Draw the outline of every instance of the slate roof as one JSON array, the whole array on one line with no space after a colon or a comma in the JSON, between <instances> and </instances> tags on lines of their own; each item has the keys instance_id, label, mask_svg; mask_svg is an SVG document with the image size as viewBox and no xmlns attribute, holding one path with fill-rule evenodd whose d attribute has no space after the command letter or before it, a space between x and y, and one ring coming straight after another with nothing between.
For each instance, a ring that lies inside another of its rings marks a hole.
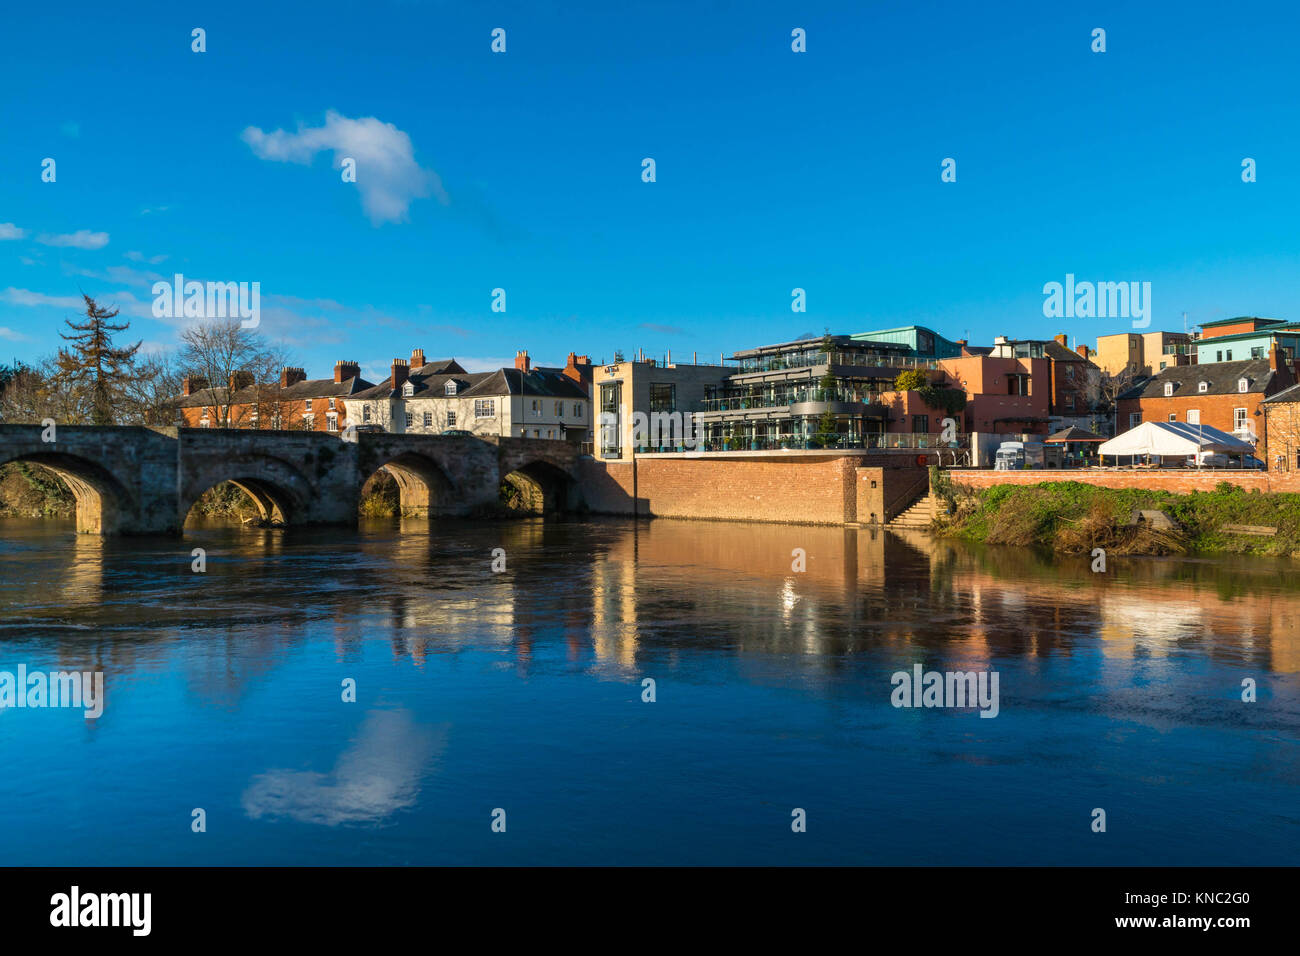
<instances>
[{"instance_id":1,"label":"slate roof","mask_svg":"<svg viewBox=\"0 0 1300 956\"><path fill-rule=\"evenodd\" d=\"M1266 393L1275 382L1278 374L1272 370L1267 359L1248 360L1170 367L1120 394L1118 399L1163 398L1165 383L1172 382L1176 386L1171 397L1209 395L1239 394L1238 379L1247 377L1249 393ZM1199 392L1199 384L1202 380L1208 383L1206 392Z\"/></svg>"},{"instance_id":2,"label":"slate roof","mask_svg":"<svg viewBox=\"0 0 1300 956\"><path fill-rule=\"evenodd\" d=\"M202 389L189 396L181 396L176 399L177 407L199 407L221 405L237 405L271 401L288 402L311 398L354 397L362 391L373 388L371 383L359 377L353 377L336 384L333 378L299 381L286 388L280 388L277 382L238 388L230 398L226 387Z\"/></svg>"},{"instance_id":3,"label":"slate roof","mask_svg":"<svg viewBox=\"0 0 1300 956\"><path fill-rule=\"evenodd\" d=\"M408 380L415 387L411 398L443 398L448 380L457 382L457 397L495 397L520 394L531 396L567 399L588 399L587 392L580 384L562 374L562 369L535 367L525 376L519 370L505 368L485 372L467 373L452 361L457 371L444 373L433 367L438 363L430 363L410 373ZM401 389L394 389L391 377L384 382L351 396L357 400L379 400L403 397Z\"/></svg>"}]
</instances>

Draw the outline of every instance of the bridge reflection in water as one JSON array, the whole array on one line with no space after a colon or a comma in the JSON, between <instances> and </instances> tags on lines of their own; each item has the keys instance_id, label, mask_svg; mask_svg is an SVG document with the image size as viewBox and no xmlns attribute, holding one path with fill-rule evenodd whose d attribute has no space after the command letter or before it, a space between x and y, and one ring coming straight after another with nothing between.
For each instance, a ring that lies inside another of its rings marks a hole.
<instances>
[{"instance_id":1,"label":"bridge reflection in water","mask_svg":"<svg viewBox=\"0 0 1300 956\"><path fill-rule=\"evenodd\" d=\"M1288 583L1294 564L1255 558L1114 559L1105 575L1091 573L1088 559L1054 560L1016 549L974 548L878 530L663 520L475 521L407 518L362 523L359 530L196 525L187 541L77 536L70 521L0 520L0 646L31 669L102 670L107 694L104 717L24 710L0 715L0 735L24 768L22 786L0 795L0 848L9 860L66 863L475 861L492 851L517 862L685 861L802 862L1272 862L1285 856L1294 822L1276 808L1295 805L1300 596ZM1002 677L1000 717L891 708L890 673L918 664L939 670L997 670ZM196 841L173 811L195 792L222 823L221 841ZM490 844L482 809L502 805L527 817L515 840ZM1085 810L1102 804L1126 822L1107 843L1092 839ZM790 841L786 806L816 807L808 841ZM95 813L83 811L85 767L96 768ZM339 704L340 679L357 679L359 705ZM1242 677L1258 681L1260 704L1241 703ZM190 548L207 550L207 573L190 572ZM657 680L656 705L640 702L644 678ZM50 839L74 821L73 839Z\"/></svg>"}]
</instances>

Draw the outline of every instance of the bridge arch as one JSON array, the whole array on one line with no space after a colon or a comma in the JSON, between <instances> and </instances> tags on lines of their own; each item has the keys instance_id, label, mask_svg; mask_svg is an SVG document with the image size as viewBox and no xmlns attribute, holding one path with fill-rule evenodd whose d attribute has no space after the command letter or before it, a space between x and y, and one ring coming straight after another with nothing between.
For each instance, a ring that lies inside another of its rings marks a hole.
<instances>
[{"instance_id":1,"label":"bridge arch","mask_svg":"<svg viewBox=\"0 0 1300 956\"><path fill-rule=\"evenodd\" d=\"M432 458L417 452L406 452L394 455L380 462L370 474L361 475L361 485L358 491L358 506L361 493L368 481L378 472L386 472L394 478L398 487L400 513L402 517L426 518L455 512L459 504L460 496L457 488L442 466Z\"/></svg>"},{"instance_id":2,"label":"bridge arch","mask_svg":"<svg viewBox=\"0 0 1300 956\"><path fill-rule=\"evenodd\" d=\"M206 491L226 481L243 490L254 503L263 522L290 525L307 513L316 490L310 480L294 465L275 457L260 455L244 455L201 462L187 472L179 501L179 517L182 527L194 505Z\"/></svg>"},{"instance_id":3,"label":"bridge arch","mask_svg":"<svg viewBox=\"0 0 1300 956\"><path fill-rule=\"evenodd\" d=\"M572 475L567 470L540 458L514 468L502 475L503 493L507 498L509 506L517 510L537 514L545 514L575 509L577 505L577 485Z\"/></svg>"},{"instance_id":4,"label":"bridge arch","mask_svg":"<svg viewBox=\"0 0 1300 956\"><path fill-rule=\"evenodd\" d=\"M113 534L121 528L128 514L134 510L135 502L123 484L100 464L88 458L72 454L51 452L20 452L8 454L0 453L0 464L27 463L36 465L54 474L72 492L76 505L76 527L80 534Z\"/></svg>"}]
</instances>

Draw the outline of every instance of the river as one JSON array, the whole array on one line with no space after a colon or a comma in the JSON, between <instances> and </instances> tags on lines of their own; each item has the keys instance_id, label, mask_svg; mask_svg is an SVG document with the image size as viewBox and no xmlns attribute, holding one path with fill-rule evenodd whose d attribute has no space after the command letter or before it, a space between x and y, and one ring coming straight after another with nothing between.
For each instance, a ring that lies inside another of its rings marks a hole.
<instances>
[{"instance_id":1,"label":"river","mask_svg":"<svg viewBox=\"0 0 1300 956\"><path fill-rule=\"evenodd\" d=\"M1233 557L1115 559L1103 574L1078 561L867 530L660 520L374 521L352 531L197 526L177 540L78 537L69 521L0 520L0 671L100 671L105 679L103 715L54 707L0 709L0 855L9 865L199 864L1293 864L1300 845L1300 601L1295 562ZM893 674L922 670L997 672L997 717L966 707L895 707ZM1242 702L1244 678L1255 682L1255 702ZM1094 832L1094 809L1105 810L1105 832Z\"/></svg>"}]
</instances>

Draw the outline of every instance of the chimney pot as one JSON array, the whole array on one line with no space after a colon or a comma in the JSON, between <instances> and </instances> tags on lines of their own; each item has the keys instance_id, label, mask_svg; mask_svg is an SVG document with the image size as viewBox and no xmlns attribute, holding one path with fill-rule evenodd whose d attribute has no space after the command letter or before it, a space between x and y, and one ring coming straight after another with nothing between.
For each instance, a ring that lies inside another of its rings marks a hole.
<instances>
[{"instance_id":1,"label":"chimney pot","mask_svg":"<svg viewBox=\"0 0 1300 956\"><path fill-rule=\"evenodd\" d=\"M520 371L526 374L530 372L531 368L531 363L527 350L517 350L515 360L515 368Z\"/></svg>"},{"instance_id":2,"label":"chimney pot","mask_svg":"<svg viewBox=\"0 0 1300 956\"><path fill-rule=\"evenodd\" d=\"M425 354L422 348L412 350L410 362L410 368L417 369L423 367L426 363Z\"/></svg>"}]
</instances>

